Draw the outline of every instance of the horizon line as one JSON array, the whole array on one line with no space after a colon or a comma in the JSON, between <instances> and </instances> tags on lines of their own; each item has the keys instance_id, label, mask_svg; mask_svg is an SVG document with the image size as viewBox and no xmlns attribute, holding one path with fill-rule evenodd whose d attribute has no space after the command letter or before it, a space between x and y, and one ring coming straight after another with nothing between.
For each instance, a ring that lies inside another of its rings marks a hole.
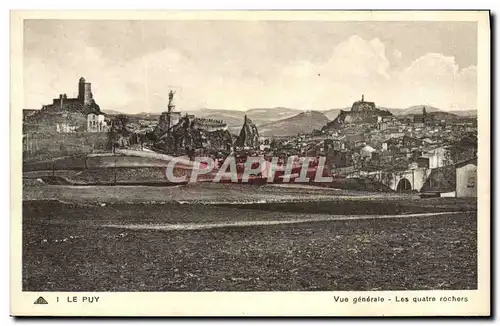
<instances>
[{"instance_id":1,"label":"horizon line","mask_svg":"<svg viewBox=\"0 0 500 326\"><path fill-rule=\"evenodd\" d=\"M242 108L205 108L207 107L199 108L194 108L176 109L177 112L190 111L212 110L233 111L237 111L244 112L252 110L259 110L282 109L287 109L300 111L304 112L311 111L315 111L322 112L332 110L339 110L348 109L352 108L349 106L333 108L306 109L290 107L280 106L274 106L272 107L264 107ZM375 107L380 109L401 110L406 110L410 108L419 107L421 106L426 107L431 107L439 110L445 112L468 111L477 111L477 108L446 109L444 109L430 105L424 104L418 104L405 107L393 107L377 106ZM147 110L140 111L128 112L124 112L119 109L110 108L104 109L100 108L102 112L107 110L130 114L147 113L159 114L167 110L167 107L165 110L151 111L145 111ZM40 110L38 109L32 109L35 110Z\"/></svg>"},{"instance_id":2,"label":"horizon line","mask_svg":"<svg viewBox=\"0 0 500 326\"><path fill-rule=\"evenodd\" d=\"M193 108L177 109L176 112L187 112L191 111L212 110L233 111L237 111L244 112L252 110L259 110L282 109L286 109L300 111L305 112L310 111L325 112L323 111L350 109L351 107L347 106L343 107L329 108L307 109L296 108L292 107L278 106L274 106L272 107L264 107L242 108L208 108L204 107L200 108ZM472 111L477 111L477 108L446 109L441 108L426 104L418 104L405 107L397 107L375 106L379 109L400 110L405 110L416 107L430 107L439 110L443 112ZM162 112L166 112L167 108L164 110L153 111L149 111L143 110L144 111L125 112L119 109L110 108L104 109L101 108L101 111L114 111L126 114L137 114L142 113L161 114ZM40 110L43 108L35 109L25 108L22 110Z\"/></svg>"}]
</instances>

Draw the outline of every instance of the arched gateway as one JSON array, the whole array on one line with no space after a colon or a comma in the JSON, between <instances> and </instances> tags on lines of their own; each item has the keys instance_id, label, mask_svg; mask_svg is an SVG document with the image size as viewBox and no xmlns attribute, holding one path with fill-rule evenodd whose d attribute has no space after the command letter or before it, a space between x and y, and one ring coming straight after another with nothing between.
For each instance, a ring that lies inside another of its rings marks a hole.
<instances>
[{"instance_id":1,"label":"arched gateway","mask_svg":"<svg viewBox=\"0 0 500 326\"><path fill-rule=\"evenodd\" d=\"M406 178L402 178L398 183L396 190L398 192L407 192L412 190L412 186L410 181Z\"/></svg>"}]
</instances>

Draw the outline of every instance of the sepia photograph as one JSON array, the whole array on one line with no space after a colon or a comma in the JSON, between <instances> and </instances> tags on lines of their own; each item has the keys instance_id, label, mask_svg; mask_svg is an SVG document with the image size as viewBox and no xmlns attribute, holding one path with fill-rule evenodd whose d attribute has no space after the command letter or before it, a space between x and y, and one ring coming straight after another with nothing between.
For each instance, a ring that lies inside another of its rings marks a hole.
<instances>
[{"instance_id":1,"label":"sepia photograph","mask_svg":"<svg viewBox=\"0 0 500 326\"><path fill-rule=\"evenodd\" d=\"M170 15L81 15L27 15L17 21L19 68L16 73L18 105L12 108L12 136L18 140L11 153L18 156L19 208L11 219L19 222L19 291L31 294L27 307L56 309L55 305L100 304L98 293L140 292L201 293L331 293L330 303L391 303L464 305L481 303L461 291L479 292L480 240L489 241L489 174L489 153L489 75L478 77L490 68L479 43L490 38L488 11L437 15L421 13L415 18L391 15L375 19L324 12L310 16L255 13L239 17L233 13ZM432 299L417 295L393 296L391 291L432 291ZM482 303L489 307L489 283L482 283L487 295ZM482 197L488 205L481 215L477 212ZM489 248L484 247L482 260L489 260Z\"/></svg>"}]
</instances>

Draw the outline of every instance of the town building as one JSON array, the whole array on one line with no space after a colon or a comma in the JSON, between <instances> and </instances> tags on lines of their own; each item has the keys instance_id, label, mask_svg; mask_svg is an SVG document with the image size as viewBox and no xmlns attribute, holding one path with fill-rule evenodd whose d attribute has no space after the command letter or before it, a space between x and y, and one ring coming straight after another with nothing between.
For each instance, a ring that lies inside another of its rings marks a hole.
<instances>
[{"instance_id":1,"label":"town building","mask_svg":"<svg viewBox=\"0 0 500 326\"><path fill-rule=\"evenodd\" d=\"M420 190L422 196L437 197L456 197L456 184L455 180L456 176L455 166L446 166L432 169L429 175Z\"/></svg>"},{"instance_id":2,"label":"town building","mask_svg":"<svg viewBox=\"0 0 500 326\"><path fill-rule=\"evenodd\" d=\"M422 196L449 197L477 197L477 157L460 162L454 165L450 165L433 169L421 189Z\"/></svg>"},{"instance_id":3,"label":"town building","mask_svg":"<svg viewBox=\"0 0 500 326\"><path fill-rule=\"evenodd\" d=\"M447 148L443 147L439 147L432 150L428 151L418 158L421 166L425 166L431 169L439 168L442 167L453 164L453 162L451 159L450 152Z\"/></svg>"},{"instance_id":4,"label":"town building","mask_svg":"<svg viewBox=\"0 0 500 326\"><path fill-rule=\"evenodd\" d=\"M92 112L87 115L87 132L105 132L109 129L108 128L105 118L105 115L101 112Z\"/></svg>"},{"instance_id":5,"label":"town building","mask_svg":"<svg viewBox=\"0 0 500 326\"><path fill-rule=\"evenodd\" d=\"M359 153L361 156L362 157L368 158L372 158L373 153L377 152L376 151L376 149L368 145L364 145L366 146L361 147L359 151Z\"/></svg>"},{"instance_id":6,"label":"town building","mask_svg":"<svg viewBox=\"0 0 500 326\"><path fill-rule=\"evenodd\" d=\"M455 165L456 171L456 197L477 197L477 156L475 158L460 162Z\"/></svg>"}]
</instances>

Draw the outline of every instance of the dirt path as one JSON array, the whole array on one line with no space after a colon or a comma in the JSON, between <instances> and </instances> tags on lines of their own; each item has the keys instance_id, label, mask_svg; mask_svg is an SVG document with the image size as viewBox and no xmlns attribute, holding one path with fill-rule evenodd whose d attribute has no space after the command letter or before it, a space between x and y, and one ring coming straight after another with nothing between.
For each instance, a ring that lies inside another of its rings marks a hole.
<instances>
[{"instance_id":1,"label":"dirt path","mask_svg":"<svg viewBox=\"0 0 500 326\"><path fill-rule=\"evenodd\" d=\"M463 214L465 211L457 211L455 212L418 213L410 214L384 215L321 215L314 217L303 219L264 221L244 221L215 223L206 223L202 224L198 223L159 224L112 224L102 225L105 227L140 230L160 230L164 231L181 230L193 230L208 229L232 227L262 226L269 225L292 224L315 222L346 220L382 219L395 218L429 217L444 215Z\"/></svg>"}]
</instances>

